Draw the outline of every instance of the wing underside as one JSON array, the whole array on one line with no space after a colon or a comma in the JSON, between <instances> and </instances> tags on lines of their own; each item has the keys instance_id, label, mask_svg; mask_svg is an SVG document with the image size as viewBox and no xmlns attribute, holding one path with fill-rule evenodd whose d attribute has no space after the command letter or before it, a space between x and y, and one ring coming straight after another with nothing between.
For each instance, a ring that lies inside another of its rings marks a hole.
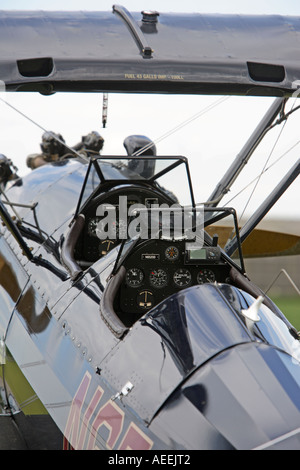
<instances>
[{"instance_id":1,"label":"wing underside","mask_svg":"<svg viewBox=\"0 0 300 470\"><path fill-rule=\"evenodd\" d=\"M168 14L130 13L123 7L115 6L111 12L82 12L0 11L0 76L7 90L26 90L50 93L57 91L121 91L220 94L230 94L280 96L290 95L297 90L300 77L300 17L219 15L185 14Z\"/></svg>"}]
</instances>

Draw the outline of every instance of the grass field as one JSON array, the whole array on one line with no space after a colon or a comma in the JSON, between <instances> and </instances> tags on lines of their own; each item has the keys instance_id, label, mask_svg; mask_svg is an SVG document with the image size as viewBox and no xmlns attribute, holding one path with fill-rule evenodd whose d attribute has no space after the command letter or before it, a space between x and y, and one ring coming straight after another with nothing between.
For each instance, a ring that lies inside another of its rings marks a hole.
<instances>
[{"instance_id":1,"label":"grass field","mask_svg":"<svg viewBox=\"0 0 300 470\"><path fill-rule=\"evenodd\" d=\"M272 299L294 327L299 331L300 329L300 299L299 295L294 297L272 297Z\"/></svg>"}]
</instances>

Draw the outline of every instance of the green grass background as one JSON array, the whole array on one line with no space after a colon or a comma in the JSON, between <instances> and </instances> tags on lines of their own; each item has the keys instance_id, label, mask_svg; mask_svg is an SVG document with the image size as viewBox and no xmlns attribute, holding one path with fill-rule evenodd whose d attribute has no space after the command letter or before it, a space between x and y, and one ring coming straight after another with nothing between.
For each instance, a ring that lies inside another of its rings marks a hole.
<instances>
[{"instance_id":1,"label":"green grass background","mask_svg":"<svg viewBox=\"0 0 300 470\"><path fill-rule=\"evenodd\" d=\"M300 328L300 296L293 296L289 297L271 297L274 302L283 313L290 322L299 332Z\"/></svg>"}]
</instances>

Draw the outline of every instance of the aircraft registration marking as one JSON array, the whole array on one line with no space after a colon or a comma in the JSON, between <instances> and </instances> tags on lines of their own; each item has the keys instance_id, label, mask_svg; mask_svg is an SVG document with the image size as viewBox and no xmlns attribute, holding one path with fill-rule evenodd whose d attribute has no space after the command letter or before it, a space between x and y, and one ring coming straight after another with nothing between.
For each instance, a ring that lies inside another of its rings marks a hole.
<instances>
[{"instance_id":1,"label":"aircraft registration marking","mask_svg":"<svg viewBox=\"0 0 300 470\"><path fill-rule=\"evenodd\" d=\"M118 441L121 440L117 450L149 450L153 447L153 442L132 420L129 424L125 424L125 412L112 399L104 400L104 390L99 385L85 410L83 409L91 382L92 377L87 371L76 392L72 402L64 434L64 449L68 449L70 445L77 450L81 450L86 449L90 450L98 448L96 442L97 436L102 442L103 440L99 432L103 426L108 436L104 446L108 449L113 449Z\"/></svg>"}]
</instances>

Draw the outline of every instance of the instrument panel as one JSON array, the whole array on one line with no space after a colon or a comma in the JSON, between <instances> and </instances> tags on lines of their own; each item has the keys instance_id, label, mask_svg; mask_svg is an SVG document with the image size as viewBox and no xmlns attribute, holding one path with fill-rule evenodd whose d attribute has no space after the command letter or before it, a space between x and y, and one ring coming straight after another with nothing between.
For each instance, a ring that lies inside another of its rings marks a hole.
<instances>
[{"instance_id":1,"label":"instrument panel","mask_svg":"<svg viewBox=\"0 0 300 470\"><path fill-rule=\"evenodd\" d=\"M125 279L121 285L118 296L118 312L139 317L169 296L183 289L204 283L223 282L229 282L229 276L230 266L221 259L220 249L218 246L206 247L194 250L187 250L187 240L146 239L140 242L123 262L126 272ZM114 189L93 199L83 213L85 217L85 225L76 245L75 250L75 259L79 262L90 264L105 255L120 243L120 231L127 229L127 225L123 227L121 218L119 218L120 202L119 196L126 196L128 211L132 204L142 204L149 207L154 204L170 203L169 197L151 188L135 188L131 185L126 191L124 188ZM106 216L97 216L97 209L101 203L110 206L115 213L115 219L108 228ZM99 233L111 229L116 236L101 240ZM101 226L106 222L106 227Z\"/></svg>"},{"instance_id":2,"label":"instrument panel","mask_svg":"<svg viewBox=\"0 0 300 470\"><path fill-rule=\"evenodd\" d=\"M141 204L146 207L151 207L152 204L161 204L166 203L170 204L170 198L162 192L152 188L142 187L135 187L131 184L130 188L115 188L97 197L89 203L88 207L82 212L85 216L85 225L83 232L80 236L75 248L75 259L81 262L93 263L117 246L120 242L120 234L127 233L127 226L130 208L135 204ZM111 217L107 218L108 212L105 212L103 216L97 215L97 210L101 204L105 210L111 211ZM122 209L122 217L120 217L120 197L122 197L125 205ZM107 233L108 237L101 239L101 233ZM121 218L125 215L125 219ZM108 227L108 220L110 222Z\"/></svg>"},{"instance_id":3,"label":"instrument panel","mask_svg":"<svg viewBox=\"0 0 300 470\"><path fill-rule=\"evenodd\" d=\"M205 247L195 252L193 256L189 256L190 251L186 249L186 241L148 240L138 246L129 256L124 263L126 275L120 291L120 310L128 313L143 314L167 297L180 290L195 285L211 282L229 282L229 273L230 267L217 255L219 248L215 247Z\"/></svg>"}]
</instances>

